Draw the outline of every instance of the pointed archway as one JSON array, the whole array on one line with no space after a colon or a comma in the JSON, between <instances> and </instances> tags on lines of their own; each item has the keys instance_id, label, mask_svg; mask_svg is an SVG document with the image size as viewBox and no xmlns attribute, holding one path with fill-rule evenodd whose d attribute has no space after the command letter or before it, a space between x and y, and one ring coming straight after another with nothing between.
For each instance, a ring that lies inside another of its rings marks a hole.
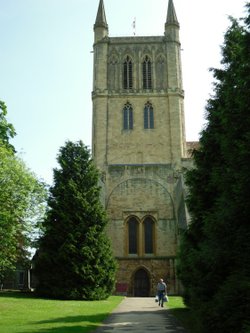
<instances>
[{"instance_id":1,"label":"pointed archway","mask_svg":"<svg viewBox=\"0 0 250 333\"><path fill-rule=\"evenodd\" d=\"M141 268L142 269L137 270L134 275L134 282L133 280L134 290L133 295L136 297L149 297L150 291L150 282L148 273L145 269Z\"/></svg>"}]
</instances>

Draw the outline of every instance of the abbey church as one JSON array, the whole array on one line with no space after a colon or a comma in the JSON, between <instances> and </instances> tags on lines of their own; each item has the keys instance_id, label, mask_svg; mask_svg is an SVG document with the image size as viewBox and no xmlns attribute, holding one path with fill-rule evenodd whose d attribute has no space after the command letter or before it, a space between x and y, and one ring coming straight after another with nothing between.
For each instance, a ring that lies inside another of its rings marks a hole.
<instances>
[{"instance_id":1,"label":"abbey church","mask_svg":"<svg viewBox=\"0 0 250 333\"><path fill-rule=\"evenodd\" d=\"M143 36L115 37L109 36L108 21L105 14L104 1L100 0L94 27L94 66L92 99L93 103L92 154L96 165L101 173L102 199L109 218L107 230L118 265L115 294L131 296L153 296L159 277L167 281L169 294L180 294L181 287L176 275L176 255L180 234L188 225L188 215L184 200L185 190L183 179L183 171L191 166L192 162L188 155L189 146L185 139L184 94L182 83L182 71L180 51L179 26L173 2L169 0L166 10L166 20L162 36Z\"/></svg>"}]
</instances>

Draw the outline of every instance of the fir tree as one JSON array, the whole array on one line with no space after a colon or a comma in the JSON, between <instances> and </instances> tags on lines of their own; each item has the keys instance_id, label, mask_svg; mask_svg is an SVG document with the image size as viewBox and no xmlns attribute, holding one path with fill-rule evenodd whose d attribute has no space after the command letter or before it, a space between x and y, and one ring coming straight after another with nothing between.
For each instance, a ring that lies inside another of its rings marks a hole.
<instances>
[{"instance_id":1,"label":"fir tree","mask_svg":"<svg viewBox=\"0 0 250 333\"><path fill-rule=\"evenodd\" d=\"M99 174L90 157L89 149L81 141L74 143L69 141L60 150L58 161L60 168L54 170L54 184L50 191L50 196L48 204L50 208L44 226L44 234L40 241L40 247L36 255L35 264L35 270L39 282L36 290L39 295L62 299L105 299L111 294L114 286L116 265L111 250L110 244L105 232L105 227L107 223L107 218L104 210L100 202L100 189L98 185Z\"/></svg>"},{"instance_id":2,"label":"fir tree","mask_svg":"<svg viewBox=\"0 0 250 333\"><path fill-rule=\"evenodd\" d=\"M198 320L199 332L229 333L244 333L249 332L250 305L250 286L249 282L250 270L250 229L249 222L250 200L250 174L249 169L250 151L250 17L250 4L247 4L248 15L244 21L244 25L232 18L230 27L226 33L222 50L222 69L212 69L216 80L214 86L214 95L207 103L207 127L201 132L200 149L194 152L195 168L187 173L187 183L189 187L188 205L192 216L191 224L183 238L179 258L179 275L185 288L185 300L187 304L194 312Z\"/></svg>"}]
</instances>

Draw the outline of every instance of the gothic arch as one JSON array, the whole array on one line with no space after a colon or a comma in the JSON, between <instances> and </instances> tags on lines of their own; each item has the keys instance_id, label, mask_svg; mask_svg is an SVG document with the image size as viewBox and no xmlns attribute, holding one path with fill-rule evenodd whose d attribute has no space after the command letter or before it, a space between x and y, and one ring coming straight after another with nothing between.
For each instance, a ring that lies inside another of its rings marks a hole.
<instances>
[{"instance_id":1,"label":"gothic arch","mask_svg":"<svg viewBox=\"0 0 250 333\"><path fill-rule=\"evenodd\" d=\"M143 57L142 66L142 88L145 89L152 89L152 61L151 57L147 54Z\"/></svg>"},{"instance_id":2,"label":"gothic arch","mask_svg":"<svg viewBox=\"0 0 250 333\"><path fill-rule=\"evenodd\" d=\"M123 61L123 89L132 89L133 87L133 67L134 65L132 56L131 56L127 54L124 58Z\"/></svg>"},{"instance_id":3,"label":"gothic arch","mask_svg":"<svg viewBox=\"0 0 250 333\"><path fill-rule=\"evenodd\" d=\"M156 63L165 63L166 62L166 58L164 54L161 53L157 55L156 59Z\"/></svg>"},{"instance_id":4,"label":"gothic arch","mask_svg":"<svg viewBox=\"0 0 250 333\"><path fill-rule=\"evenodd\" d=\"M145 266L141 265L142 266L137 267L133 273L132 272L131 280L131 284L130 282L132 294L135 297L148 297L150 296L151 286L151 275L149 271Z\"/></svg>"},{"instance_id":5,"label":"gothic arch","mask_svg":"<svg viewBox=\"0 0 250 333\"><path fill-rule=\"evenodd\" d=\"M118 62L118 57L116 53L112 53L109 58L108 63L111 64L117 64Z\"/></svg>"},{"instance_id":6,"label":"gothic arch","mask_svg":"<svg viewBox=\"0 0 250 333\"><path fill-rule=\"evenodd\" d=\"M150 214L145 215L141 220L138 216L132 214L127 216L124 222L125 231L124 235L125 251L126 255L131 256L137 255L142 256L154 255L156 248L156 233L155 229L157 224L155 217Z\"/></svg>"},{"instance_id":7,"label":"gothic arch","mask_svg":"<svg viewBox=\"0 0 250 333\"><path fill-rule=\"evenodd\" d=\"M144 129L153 129L154 127L154 110L153 106L151 102L147 101L144 106L144 116L143 114L144 122Z\"/></svg>"},{"instance_id":8,"label":"gothic arch","mask_svg":"<svg viewBox=\"0 0 250 333\"><path fill-rule=\"evenodd\" d=\"M142 224L143 228L142 229L143 233L142 237L143 243L143 252L145 255L154 254L155 252L155 244L156 240L155 235L155 229L156 221L154 217L152 215L148 214L149 215L144 216L142 220Z\"/></svg>"},{"instance_id":9,"label":"gothic arch","mask_svg":"<svg viewBox=\"0 0 250 333\"><path fill-rule=\"evenodd\" d=\"M150 214L147 214L143 216L141 220L142 220L143 223L145 220L145 219L150 218L152 219L155 224L156 222L156 221L155 217Z\"/></svg>"},{"instance_id":10,"label":"gothic arch","mask_svg":"<svg viewBox=\"0 0 250 333\"><path fill-rule=\"evenodd\" d=\"M128 59L132 61L134 63L133 55L129 52L127 53L123 56L122 62L123 61L124 62Z\"/></svg>"},{"instance_id":11,"label":"gothic arch","mask_svg":"<svg viewBox=\"0 0 250 333\"><path fill-rule=\"evenodd\" d=\"M152 61L152 48L150 48L147 46L145 46L142 50L142 57L144 60L144 58L147 54L151 59Z\"/></svg>"},{"instance_id":12,"label":"gothic arch","mask_svg":"<svg viewBox=\"0 0 250 333\"><path fill-rule=\"evenodd\" d=\"M122 112L123 126L123 130L132 130L133 128L133 109L132 104L128 101L123 105Z\"/></svg>"},{"instance_id":13,"label":"gothic arch","mask_svg":"<svg viewBox=\"0 0 250 333\"><path fill-rule=\"evenodd\" d=\"M145 61L146 59L152 62L153 60L152 59L152 55L151 55L147 52L143 53L143 55L141 57L141 62Z\"/></svg>"},{"instance_id":14,"label":"gothic arch","mask_svg":"<svg viewBox=\"0 0 250 333\"><path fill-rule=\"evenodd\" d=\"M130 45L132 44L126 44L126 45L121 47L120 49L122 56L122 57L124 60L127 55L131 57L133 60L135 53L135 51L133 46Z\"/></svg>"},{"instance_id":15,"label":"gothic arch","mask_svg":"<svg viewBox=\"0 0 250 333\"><path fill-rule=\"evenodd\" d=\"M136 216L132 214L133 215L128 216L125 221L125 235L124 233L125 239L126 249L127 255L138 255L139 251L139 224L141 223L139 218Z\"/></svg>"},{"instance_id":16,"label":"gothic arch","mask_svg":"<svg viewBox=\"0 0 250 333\"><path fill-rule=\"evenodd\" d=\"M155 65L156 79L156 89L160 89L160 90L165 88L166 84L166 77L165 79L166 73L166 59L164 55L163 54L159 54L156 59Z\"/></svg>"},{"instance_id":17,"label":"gothic arch","mask_svg":"<svg viewBox=\"0 0 250 333\"><path fill-rule=\"evenodd\" d=\"M119 76L119 72L118 57L116 53L114 51L110 56L108 62L108 88L112 90L118 89Z\"/></svg>"},{"instance_id":18,"label":"gothic arch","mask_svg":"<svg viewBox=\"0 0 250 333\"><path fill-rule=\"evenodd\" d=\"M175 218L175 215L174 202L172 197L166 186L156 180L148 178L134 177L136 178L128 178L118 183L111 191L107 196L105 206L106 209L108 209L112 198L117 198L121 195L125 199L128 193L131 186L133 189L137 188L142 191L143 191L142 185L144 185L144 189L146 187L154 187L157 189L161 190L167 200L168 200L171 207L171 212L172 218Z\"/></svg>"}]
</instances>

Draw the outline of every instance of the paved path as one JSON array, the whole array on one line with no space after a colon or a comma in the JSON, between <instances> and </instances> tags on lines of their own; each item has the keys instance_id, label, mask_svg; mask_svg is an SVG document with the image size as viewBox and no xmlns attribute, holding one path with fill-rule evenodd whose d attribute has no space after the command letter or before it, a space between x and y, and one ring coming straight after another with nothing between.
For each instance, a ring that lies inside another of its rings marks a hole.
<instances>
[{"instance_id":1,"label":"paved path","mask_svg":"<svg viewBox=\"0 0 250 333\"><path fill-rule=\"evenodd\" d=\"M94 333L143 333L148 332L181 333L188 333L169 312L166 307L166 305L161 309L152 297L144 298L146 297L140 298L132 297L130 298L125 298L103 323Z\"/></svg>"}]
</instances>

